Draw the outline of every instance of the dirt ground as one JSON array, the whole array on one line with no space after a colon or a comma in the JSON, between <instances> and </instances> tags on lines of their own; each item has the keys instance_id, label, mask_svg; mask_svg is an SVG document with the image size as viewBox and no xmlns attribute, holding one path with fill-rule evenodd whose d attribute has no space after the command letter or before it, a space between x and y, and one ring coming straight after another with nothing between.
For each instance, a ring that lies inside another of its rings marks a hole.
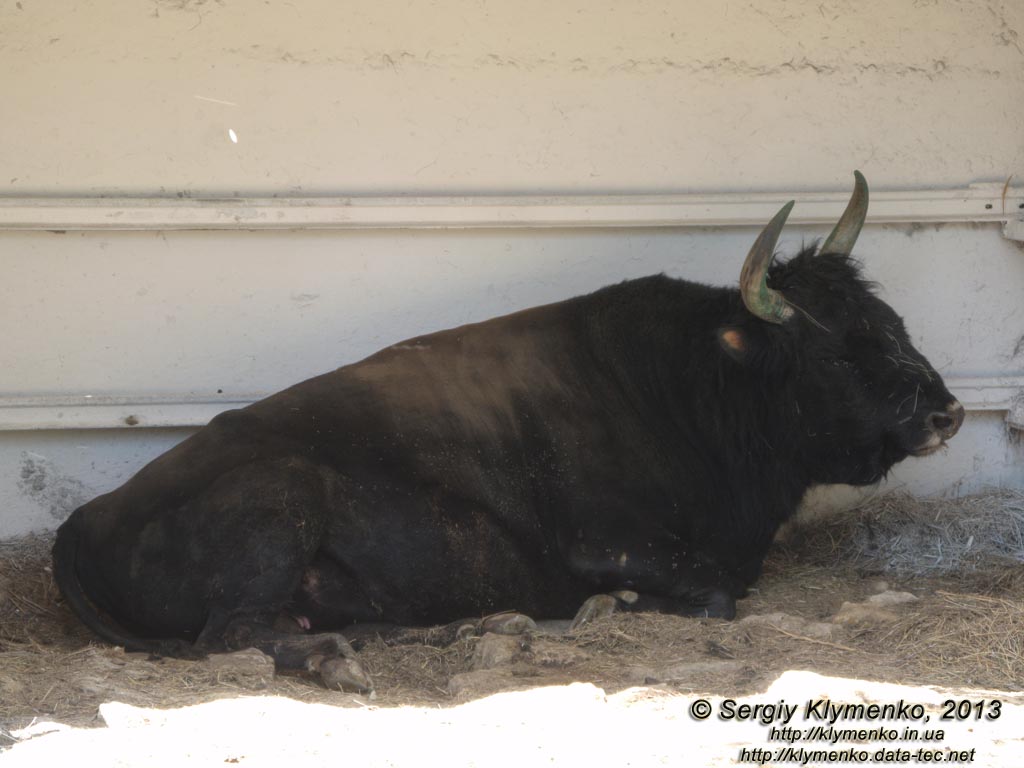
<instances>
[{"instance_id":1,"label":"dirt ground","mask_svg":"<svg viewBox=\"0 0 1024 768\"><path fill-rule=\"evenodd\" d=\"M98 642L65 608L50 578L47 536L0 543L0 750L30 738L44 720L85 728L112 724L112 703L164 710L255 695L351 709L441 708L478 701L494 693L590 682L603 695L627 697L629 701L690 699L695 694L739 698L763 694L785 673L797 670L839 678L966 691L996 691L1005 702L1017 702L1024 687L1024 494L1004 492L943 503L888 498L828 521L796 528L771 552L764 574L732 622L643 614L618 614L568 634L563 626L549 626L518 636L467 636L448 646L368 644L359 655L376 688L373 698L328 690L303 674L276 674L259 653L199 662L130 654Z\"/></svg>"}]
</instances>

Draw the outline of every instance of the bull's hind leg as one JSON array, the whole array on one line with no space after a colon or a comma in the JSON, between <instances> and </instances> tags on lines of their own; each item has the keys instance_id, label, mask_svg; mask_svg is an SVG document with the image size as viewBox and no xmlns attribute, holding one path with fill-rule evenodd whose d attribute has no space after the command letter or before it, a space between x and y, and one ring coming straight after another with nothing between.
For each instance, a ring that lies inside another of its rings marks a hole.
<instances>
[{"instance_id":1,"label":"bull's hind leg","mask_svg":"<svg viewBox=\"0 0 1024 768\"><path fill-rule=\"evenodd\" d=\"M234 650L253 647L271 656L278 668L293 669L303 669L318 674L327 688L365 693L373 690L372 682L363 670L356 658L356 654L344 636L337 633L321 633L306 635L282 632L241 618L230 624L223 635L226 647Z\"/></svg>"},{"instance_id":2,"label":"bull's hind leg","mask_svg":"<svg viewBox=\"0 0 1024 768\"><path fill-rule=\"evenodd\" d=\"M256 648L270 655L279 669L305 669L318 673L328 687L367 691L372 685L355 660L355 653L342 635L331 632L303 635L276 630L274 624L299 587L303 575L321 543L325 527L331 480L316 466L301 459L281 459L251 464L224 474L196 501L191 520L198 521L190 539L216 555L204 554L199 573L213 576L205 586L208 609L206 623L195 645L206 650Z\"/></svg>"}]
</instances>

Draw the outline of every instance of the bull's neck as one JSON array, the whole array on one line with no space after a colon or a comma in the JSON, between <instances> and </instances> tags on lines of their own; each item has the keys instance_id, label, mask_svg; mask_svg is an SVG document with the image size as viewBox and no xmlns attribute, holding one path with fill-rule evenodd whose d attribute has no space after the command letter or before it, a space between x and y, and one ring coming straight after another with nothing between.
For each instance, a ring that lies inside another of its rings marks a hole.
<instances>
[{"instance_id":1,"label":"bull's neck","mask_svg":"<svg viewBox=\"0 0 1024 768\"><path fill-rule=\"evenodd\" d=\"M772 497L771 517L788 517L812 482L802 469L809 464L800 454L799 426L789 416L797 382L787 366L771 371L748 368L728 356L720 346L718 330L744 313L738 292L660 278L616 285L622 292L594 305L588 325L588 345L604 376L612 377L635 410L644 413L660 439L690 455L697 455L723 471L722 480L740 484L755 496Z\"/></svg>"}]
</instances>

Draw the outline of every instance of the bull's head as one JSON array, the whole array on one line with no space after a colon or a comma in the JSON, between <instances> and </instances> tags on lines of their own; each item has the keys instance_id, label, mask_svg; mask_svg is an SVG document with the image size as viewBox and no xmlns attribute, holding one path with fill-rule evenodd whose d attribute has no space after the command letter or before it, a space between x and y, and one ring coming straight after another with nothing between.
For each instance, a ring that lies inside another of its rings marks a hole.
<instances>
[{"instance_id":1,"label":"bull's head","mask_svg":"<svg viewBox=\"0 0 1024 768\"><path fill-rule=\"evenodd\" d=\"M948 392L937 372L912 345L900 317L876 295L850 256L865 219L868 203L867 182L857 171L855 189L846 210L820 249L809 248L788 262L773 265L775 245L794 202L786 203L760 234L749 253L741 273L740 286L744 307L761 322L751 335L760 337L776 362L781 358L796 380L791 390L796 402L779 406L792 409L788 416L795 420L815 459L817 482L869 483L879 481L893 464L909 455L926 455L937 450L958 431L965 415L962 405Z\"/></svg>"}]
</instances>

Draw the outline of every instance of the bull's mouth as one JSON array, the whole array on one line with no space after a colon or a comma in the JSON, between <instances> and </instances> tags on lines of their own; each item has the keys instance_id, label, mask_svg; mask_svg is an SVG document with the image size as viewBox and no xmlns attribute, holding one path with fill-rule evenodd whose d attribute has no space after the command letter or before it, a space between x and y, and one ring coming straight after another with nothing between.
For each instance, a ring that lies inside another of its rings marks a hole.
<instances>
[{"instance_id":1,"label":"bull's mouth","mask_svg":"<svg viewBox=\"0 0 1024 768\"><path fill-rule=\"evenodd\" d=\"M945 448L948 443L938 435L933 434L925 443L918 447L909 451L910 455L916 457L924 457L935 453Z\"/></svg>"}]
</instances>

